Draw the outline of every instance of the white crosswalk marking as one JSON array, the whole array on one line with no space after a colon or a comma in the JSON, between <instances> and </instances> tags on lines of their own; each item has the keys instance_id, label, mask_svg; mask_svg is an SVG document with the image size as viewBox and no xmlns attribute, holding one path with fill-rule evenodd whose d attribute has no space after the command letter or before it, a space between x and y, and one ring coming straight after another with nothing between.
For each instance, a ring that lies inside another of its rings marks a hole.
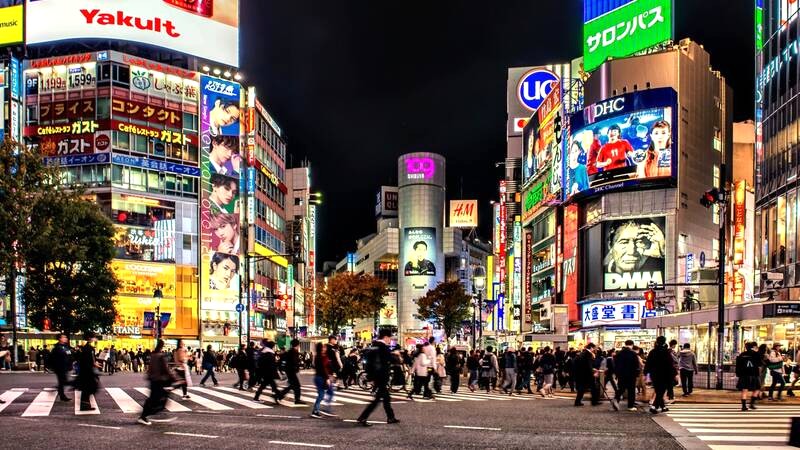
<instances>
[{"instance_id":1,"label":"white crosswalk marking","mask_svg":"<svg viewBox=\"0 0 800 450\"><path fill-rule=\"evenodd\" d=\"M225 400L229 402L244 406L251 409L269 409L273 407L255 401L251 399L247 399L227 394L208 388L193 387L189 389L194 392L198 392Z\"/></svg>"},{"instance_id":2,"label":"white crosswalk marking","mask_svg":"<svg viewBox=\"0 0 800 450\"><path fill-rule=\"evenodd\" d=\"M11 405L14 400L29 390L25 388L23 389L14 389L4 392L0 397L5 403L0 404L0 413L6 408Z\"/></svg>"},{"instance_id":3,"label":"white crosswalk marking","mask_svg":"<svg viewBox=\"0 0 800 450\"><path fill-rule=\"evenodd\" d=\"M32 417L47 416L49 415L58 393L54 391L42 391L37 396L23 413L22 417Z\"/></svg>"},{"instance_id":4,"label":"white crosswalk marking","mask_svg":"<svg viewBox=\"0 0 800 450\"><path fill-rule=\"evenodd\" d=\"M701 441L714 450L742 450L746 448L768 449L791 448L784 445L788 440L792 417L800 416L800 407L792 406L758 405L756 410L742 411L740 404L685 404L670 406L667 416L685 429L688 433Z\"/></svg>"},{"instance_id":5,"label":"white crosswalk marking","mask_svg":"<svg viewBox=\"0 0 800 450\"><path fill-rule=\"evenodd\" d=\"M100 411L97 405L96 400L94 395L91 395L89 399L92 410L84 411L80 411L80 403L81 391L75 390L74 393L75 415L91 415L100 414Z\"/></svg>"},{"instance_id":6,"label":"white crosswalk marking","mask_svg":"<svg viewBox=\"0 0 800 450\"><path fill-rule=\"evenodd\" d=\"M169 412L186 412L191 411L191 409L168 398L165 407ZM135 388L136 391L141 393L149 397L150 392L148 388Z\"/></svg>"},{"instance_id":7,"label":"white crosswalk marking","mask_svg":"<svg viewBox=\"0 0 800 450\"><path fill-rule=\"evenodd\" d=\"M226 410L233 410L233 408L223 404L219 403L207 398L200 396L193 392L188 400L201 405L211 410L217 411ZM178 396L180 394L178 392L172 391L172 395Z\"/></svg>"},{"instance_id":8,"label":"white crosswalk marking","mask_svg":"<svg viewBox=\"0 0 800 450\"><path fill-rule=\"evenodd\" d=\"M117 404L124 413L139 413L142 411L142 407L121 388L105 388L106 391Z\"/></svg>"}]
</instances>

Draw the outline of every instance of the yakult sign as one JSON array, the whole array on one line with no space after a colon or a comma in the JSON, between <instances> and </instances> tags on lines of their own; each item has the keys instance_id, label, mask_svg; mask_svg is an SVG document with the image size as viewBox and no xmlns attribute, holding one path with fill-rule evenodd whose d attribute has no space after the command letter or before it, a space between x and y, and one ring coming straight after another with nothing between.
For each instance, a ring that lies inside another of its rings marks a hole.
<instances>
[{"instance_id":1,"label":"yakult sign","mask_svg":"<svg viewBox=\"0 0 800 450\"><path fill-rule=\"evenodd\" d=\"M92 38L103 39L116 39L152 45L198 56L233 66L238 66L238 0L117 0L113 1L101 0L27 0L27 21L37 26L26 26L26 40L29 45L63 40Z\"/></svg>"}]
</instances>

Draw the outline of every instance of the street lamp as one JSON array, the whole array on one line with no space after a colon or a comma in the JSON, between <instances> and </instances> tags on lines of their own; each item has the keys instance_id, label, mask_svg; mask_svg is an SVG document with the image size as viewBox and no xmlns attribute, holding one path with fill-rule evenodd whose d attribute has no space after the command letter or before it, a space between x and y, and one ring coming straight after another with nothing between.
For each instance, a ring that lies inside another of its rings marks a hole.
<instances>
[{"instance_id":1,"label":"street lamp","mask_svg":"<svg viewBox=\"0 0 800 450\"><path fill-rule=\"evenodd\" d=\"M481 305L482 299L482 293L485 289L486 285L486 272L484 266L478 266L473 269L472 279L474 291L477 291L478 297L476 303L473 303L473 307L472 348L475 349L476 343L476 332L475 328L476 316L476 308ZM482 328L482 319L481 321L481 330Z\"/></svg>"},{"instance_id":2,"label":"street lamp","mask_svg":"<svg viewBox=\"0 0 800 450\"><path fill-rule=\"evenodd\" d=\"M162 333L161 326L161 321L160 304L163 297L162 291L158 285L153 293L153 298L156 299L157 304L156 305L154 317L155 321L155 335L156 341L161 338Z\"/></svg>"}]
</instances>

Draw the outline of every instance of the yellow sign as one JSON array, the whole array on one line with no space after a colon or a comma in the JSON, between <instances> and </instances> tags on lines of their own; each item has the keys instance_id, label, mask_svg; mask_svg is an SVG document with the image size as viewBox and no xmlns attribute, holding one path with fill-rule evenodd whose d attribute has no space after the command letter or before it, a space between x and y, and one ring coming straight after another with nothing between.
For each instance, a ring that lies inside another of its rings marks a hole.
<instances>
[{"instance_id":1,"label":"yellow sign","mask_svg":"<svg viewBox=\"0 0 800 450\"><path fill-rule=\"evenodd\" d=\"M24 42L23 33L24 14L22 5L19 5L2 8L0 8L0 45L16 44Z\"/></svg>"},{"instance_id":2,"label":"yellow sign","mask_svg":"<svg viewBox=\"0 0 800 450\"><path fill-rule=\"evenodd\" d=\"M270 259L271 261L280 266L285 268L288 266L288 262L285 257L280 256L276 256L278 254L258 243L255 243L255 252L259 255L268 257L275 256Z\"/></svg>"},{"instance_id":3,"label":"yellow sign","mask_svg":"<svg viewBox=\"0 0 800 450\"><path fill-rule=\"evenodd\" d=\"M160 289L163 297L175 298L175 294L176 272L174 264L166 264L152 263L137 261L130 261L114 260L112 263L112 269L119 280L121 284L119 295L140 295L148 297L152 297L156 289Z\"/></svg>"}]
</instances>

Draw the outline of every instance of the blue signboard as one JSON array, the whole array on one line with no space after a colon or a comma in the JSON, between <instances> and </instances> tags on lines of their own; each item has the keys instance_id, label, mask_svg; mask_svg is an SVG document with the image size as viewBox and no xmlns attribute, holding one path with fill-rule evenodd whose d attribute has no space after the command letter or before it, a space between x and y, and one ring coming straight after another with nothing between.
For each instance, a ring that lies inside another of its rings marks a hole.
<instances>
[{"instance_id":1,"label":"blue signboard","mask_svg":"<svg viewBox=\"0 0 800 450\"><path fill-rule=\"evenodd\" d=\"M112 163L134 167L138 167L189 176L200 177L200 168L173 163L126 155L114 154L112 157Z\"/></svg>"},{"instance_id":2,"label":"blue signboard","mask_svg":"<svg viewBox=\"0 0 800 450\"><path fill-rule=\"evenodd\" d=\"M106 153L98 153L100 154L78 155L74 155L50 157L45 157L43 162L47 165L74 166L92 164L99 164L108 163L110 159L110 155Z\"/></svg>"},{"instance_id":3,"label":"blue signboard","mask_svg":"<svg viewBox=\"0 0 800 450\"><path fill-rule=\"evenodd\" d=\"M518 98L520 102L532 111L536 110L550 93L559 80L558 76L549 70L543 69L534 69L524 75L521 79L518 86Z\"/></svg>"},{"instance_id":4,"label":"blue signboard","mask_svg":"<svg viewBox=\"0 0 800 450\"><path fill-rule=\"evenodd\" d=\"M11 99L16 101L20 99L21 85L19 60L13 57L12 56L10 63L10 71Z\"/></svg>"},{"instance_id":5,"label":"blue signboard","mask_svg":"<svg viewBox=\"0 0 800 450\"><path fill-rule=\"evenodd\" d=\"M255 193L256 187L256 182L255 180L256 176L256 172L254 167L247 167L247 193L251 195Z\"/></svg>"}]
</instances>

